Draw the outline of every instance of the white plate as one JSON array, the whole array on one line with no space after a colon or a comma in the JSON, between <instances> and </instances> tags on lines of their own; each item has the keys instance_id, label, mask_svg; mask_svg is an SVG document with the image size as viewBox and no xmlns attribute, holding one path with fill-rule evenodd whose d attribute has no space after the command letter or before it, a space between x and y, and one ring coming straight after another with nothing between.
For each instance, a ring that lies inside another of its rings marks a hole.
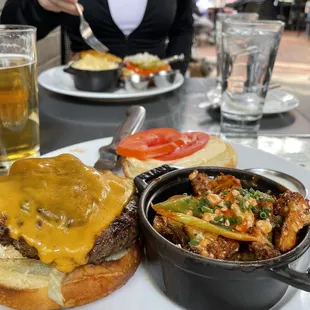
<instances>
[{"instance_id":1,"label":"white plate","mask_svg":"<svg viewBox=\"0 0 310 310\"><path fill-rule=\"evenodd\" d=\"M171 86L167 87L160 87L162 88L153 87L144 91L129 92L124 89L120 89L114 92L90 92L77 90L74 85L73 79L71 75L62 70L68 66L59 66L47 70L41 73L38 78L38 81L41 86L53 92L61 94L66 95L77 97L93 99L100 99L100 101L105 101L109 102L116 101L116 102L127 101L140 100L140 99L154 96L173 91L178 88L184 83L184 79L183 75L179 73L176 77L175 82Z\"/></svg>"},{"instance_id":2,"label":"white plate","mask_svg":"<svg viewBox=\"0 0 310 310\"><path fill-rule=\"evenodd\" d=\"M81 310L100 310L104 309L123 310L123 309L130 310L156 310L160 309L167 310L181 310L182 308L171 301L157 288L148 274L144 263L141 263L137 271L127 284L112 294L102 299L87 305L75 308ZM231 143L238 154L238 168L249 168L254 167L269 168L282 171L293 176L301 181L310 190L310 175L308 171L285 160L259 150ZM106 138L86 142L60 149L44 155L44 157L55 156L64 153L70 153L78 157L87 165L93 165L97 159L99 147L110 143L111 138ZM310 294L290 287L279 303L272 308L272 310L310 310ZM303 269L309 265L309 260L310 256L309 251L301 258L299 266ZM0 306L0 310L6 310L6 307Z\"/></svg>"},{"instance_id":3,"label":"white plate","mask_svg":"<svg viewBox=\"0 0 310 310\"><path fill-rule=\"evenodd\" d=\"M287 92L282 90L275 89L273 90L268 91L264 107L264 114L275 114L287 112L298 107L299 103L298 99L293 95Z\"/></svg>"}]
</instances>

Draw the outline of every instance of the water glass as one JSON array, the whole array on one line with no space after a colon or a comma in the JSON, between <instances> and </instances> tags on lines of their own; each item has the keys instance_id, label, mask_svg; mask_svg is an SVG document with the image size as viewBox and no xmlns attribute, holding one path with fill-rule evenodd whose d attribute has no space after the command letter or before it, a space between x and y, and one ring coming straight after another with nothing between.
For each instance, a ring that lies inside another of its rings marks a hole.
<instances>
[{"instance_id":1,"label":"water glass","mask_svg":"<svg viewBox=\"0 0 310 310\"><path fill-rule=\"evenodd\" d=\"M0 25L0 163L1 169L5 170L11 165L14 160L32 156L37 156L39 153L39 131L38 108L37 74L36 69L37 58L36 51L36 28L27 26Z\"/></svg>"},{"instance_id":2,"label":"water glass","mask_svg":"<svg viewBox=\"0 0 310 310\"><path fill-rule=\"evenodd\" d=\"M218 13L216 17L216 52L217 56L216 77L216 87L210 90L207 94L208 99L213 103L219 103L221 98L222 92L222 52L223 54L222 47L222 25L225 19L229 19L237 21L241 21L248 22L257 20L259 16L257 13L240 13L236 14L222 13Z\"/></svg>"},{"instance_id":3,"label":"water glass","mask_svg":"<svg viewBox=\"0 0 310 310\"><path fill-rule=\"evenodd\" d=\"M222 43L223 47L222 85L221 112L221 132L226 134L233 133L248 135L257 134L263 113L263 108L273 68L282 34L284 27L284 23L277 21L271 21L241 22L230 20L223 21Z\"/></svg>"}]
</instances>

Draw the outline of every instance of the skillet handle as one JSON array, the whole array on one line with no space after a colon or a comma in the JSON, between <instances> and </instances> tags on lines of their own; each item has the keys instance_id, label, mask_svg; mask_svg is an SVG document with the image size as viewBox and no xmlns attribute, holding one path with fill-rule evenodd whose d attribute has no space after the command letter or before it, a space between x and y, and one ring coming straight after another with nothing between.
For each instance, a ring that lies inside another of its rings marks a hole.
<instances>
[{"instance_id":1,"label":"skillet handle","mask_svg":"<svg viewBox=\"0 0 310 310\"><path fill-rule=\"evenodd\" d=\"M150 170L139 175L134 178L134 182L139 192L142 193L148 185L148 182L152 181L157 178L169 172L176 171L174 170L178 170L178 168L169 166L170 165L163 165L156 168Z\"/></svg>"},{"instance_id":2,"label":"skillet handle","mask_svg":"<svg viewBox=\"0 0 310 310\"><path fill-rule=\"evenodd\" d=\"M270 269L272 273L272 277L280 281L288 284L294 287L305 291L310 292L310 267L307 271L303 272L297 271L291 268L288 265L283 267L274 269Z\"/></svg>"}]
</instances>

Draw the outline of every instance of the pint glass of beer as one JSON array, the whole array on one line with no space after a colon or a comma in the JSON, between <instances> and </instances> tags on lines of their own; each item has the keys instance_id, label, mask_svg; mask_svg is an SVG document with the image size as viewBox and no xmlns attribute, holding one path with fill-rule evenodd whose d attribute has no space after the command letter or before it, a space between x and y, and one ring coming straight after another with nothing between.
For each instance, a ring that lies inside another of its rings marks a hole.
<instances>
[{"instance_id":1,"label":"pint glass of beer","mask_svg":"<svg viewBox=\"0 0 310 310\"><path fill-rule=\"evenodd\" d=\"M39 155L39 130L38 107L37 82L36 61L37 63L36 48L36 31L35 27L14 25L0 25L0 166L4 169L9 167L15 160L27 157L31 157Z\"/></svg>"}]
</instances>

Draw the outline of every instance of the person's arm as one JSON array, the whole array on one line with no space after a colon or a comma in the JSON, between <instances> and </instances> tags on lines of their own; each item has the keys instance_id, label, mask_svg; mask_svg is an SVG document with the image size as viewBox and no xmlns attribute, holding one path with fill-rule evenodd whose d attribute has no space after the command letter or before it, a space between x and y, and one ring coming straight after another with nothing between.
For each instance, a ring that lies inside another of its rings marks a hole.
<instances>
[{"instance_id":1,"label":"person's arm","mask_svg":"<svg viewBox=\"0 0 310 310\"><path fill-rule=\"evenodd\" d=\"M38 2L37 0L8 0L5 5L2 12L1 17L1 24L16 24L36 26L37 30L37 36L38 40L44 38L48 33L61 24L61 20L63 15L62 13L56 13L45 10Z\"/></svg>"},{"instance_id":2,"label":"person's arm","mask_svg":"<svg viewBox=\"0 0 310 310\"><path fill-rule=\"evenodd\" d=\"M183 74L186 72L187 67L191 54L191 49L193 41L193 21L192 12L193 14L192 0L178 0L178 4L176 16L169 35L169 41L167 49L167 57L182 54L182 52L185 56L185 61L177 64L173 64L172 67L176 69L180 69Z\"/></svg>"}]
</instances>

